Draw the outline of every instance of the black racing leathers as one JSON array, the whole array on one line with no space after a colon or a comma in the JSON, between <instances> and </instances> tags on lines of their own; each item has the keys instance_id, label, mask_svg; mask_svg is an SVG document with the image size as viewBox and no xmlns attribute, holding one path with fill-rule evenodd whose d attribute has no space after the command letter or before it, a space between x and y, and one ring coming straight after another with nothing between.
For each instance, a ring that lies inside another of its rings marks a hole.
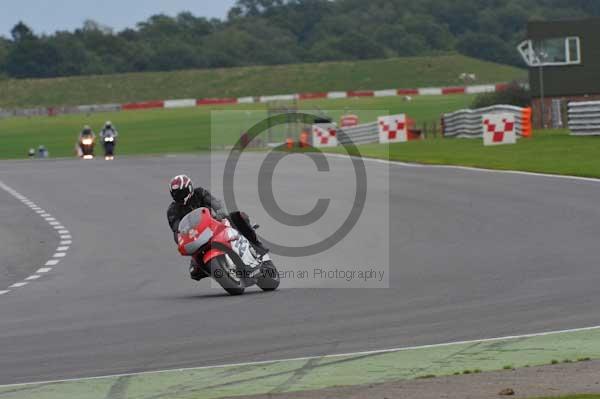
<instances>
[{"instance_id":1,"label":"black racing leathers","mask_svg":"<svg viewBox=\"0 0 600 399\"><path fill-rule=\"evenodd\" d=\"M216 218L223 219L228 216L221 201L212 196L210 192L203 188L199 187L194 190L194 193L186 205L181 204L174 202L171 203L167 211L167 216L170 227L174 234L174 239L176 243L178 240L178 229L180 221L189 213L196 209L204 207L207 208L212 209Z\"/></svg>"}]
</instances>

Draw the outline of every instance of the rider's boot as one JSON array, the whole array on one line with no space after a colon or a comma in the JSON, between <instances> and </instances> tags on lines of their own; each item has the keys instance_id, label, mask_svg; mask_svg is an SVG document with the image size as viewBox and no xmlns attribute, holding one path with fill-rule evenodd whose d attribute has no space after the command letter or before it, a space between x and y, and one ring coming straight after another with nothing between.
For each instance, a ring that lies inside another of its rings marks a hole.
<instances>
[{"instance_id":1,"label":"rider's boot","mask_svg":"<svg viewBox=\"0 0 600 399\"><path fill-rule=\"evenodd\" d=\"M192 279L196 281L199 281L205 278L209 277L209 276L205 271L203 267L203 265L199 265L195 260L193 257L190 262L190 268L189 268L191 280Z\"/></svg>"}]
</instances>

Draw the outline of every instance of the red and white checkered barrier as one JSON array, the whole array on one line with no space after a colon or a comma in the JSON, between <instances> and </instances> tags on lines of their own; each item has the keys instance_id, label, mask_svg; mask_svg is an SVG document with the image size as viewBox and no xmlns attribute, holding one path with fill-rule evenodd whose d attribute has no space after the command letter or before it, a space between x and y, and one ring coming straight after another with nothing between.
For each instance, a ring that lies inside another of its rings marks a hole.
<instances>
[{"instance_id":1,"label":"red and white checkered barrier","mask_svg":"<svg viewBox=\"0 0 600 399\"><path fill-rule=\"evenodd\" d=\"M477 109L464 109L442 115L442 122L443 135L447 138L481 138L482 134L482 121L485 115L503 115L507 114L512 116L515 123L515 133L519 136L527 136L530 132L529 122L523 116L527 109L509 105L494 105L494 106Z\"/></svg>"},{"instance_id":2,"label":"red and white checkered barrier","mask_svg":"<svg viewBox=\"0 0 600 399\"><path fill-rule=\"evenodd\" d=\"M379 138L379 142L382 144L408 141L408 126L407 119L405 114L383 116L378 118Z\"/></svg>"},{"instance_id":3,"label":"red and white checkered barrier","mask_svg":"<svg viewBox=\"0 0 600 399\"><path fill-rule=\"evenodd\" d=\"M483 140L485 146L508 144L516 144L517 139L515 118L513 114L507 113L483 114Z\"/></svg>"},{"instance_id":4,"label":"red and white checkered barrier","mask_svg":"<svg viewBox=\"0 0 600 399\"><path fill-rule=\"evenodd\" d=\"M337 132L337 127L333 124L316 124L312 126L313 142L313 147L335 147L338 145Z\"/></svg>"}]
</instances>

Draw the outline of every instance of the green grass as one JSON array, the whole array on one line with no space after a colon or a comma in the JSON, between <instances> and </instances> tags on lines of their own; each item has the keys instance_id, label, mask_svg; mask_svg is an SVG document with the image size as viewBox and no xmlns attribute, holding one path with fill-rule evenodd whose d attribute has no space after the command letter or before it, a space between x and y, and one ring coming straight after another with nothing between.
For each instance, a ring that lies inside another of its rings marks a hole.
<instances>
[{"instance_id":1,"label":"green grass","mask_svg":"<svg viewBox=\"0 0 600 399\"><path fill-rule=\"evenodd\" d=\"M465 84L458 78L461 73L474 73L478 76L475 84L503 82L527 78L525 70L478 60L460 55L447 55L443 56L396 58L392 59L271 66L150 73L143 73L48 79L0 80L0 108L94 104L166 99L217 97L236 97L305 92L318 92L344 90L409 88L435 86L448 86Z\"/></svg>"},{"instance_id":2,"label":"green grass","mask_svg":"<svg viewBox=\"0 0 600 399\"><path fill-rule=\"evenodd\" d=\"M232 144L239 138L240 133L267 116L265 105L255 104L247 106L231 106L214 108L204 107L185 109L168 109L85 115L72 115L48 118L43 117L0 119L0 159L25 158L29 148L44 144L49 150L52 157L73 156L75 141L79 132L84 124L89 124L97 131L108 118L117 126L121 134L117 150L119 154L133 155L204 151L209 150L211 146L220 146ZM398 97L308 101L300 103L304 108L312 113L315 109L328 110L328 114L336 119L347 110L357 113L364 122L373 120L378 116L387 112L405 112L418 121L438 121L441 113L466 107L470 104L474 97L470 95L454 95L450 96L415 97L413 101L407 102ZM216 133L211 144L211 129ZM225 113L215 111L231 111Z\"/></svg>"},{"instance_id":3,"label":"green grass","mask_svg":"<svg viewBox=\"0 0 600 399\"><path fill-rule=\"evenodd\" d=\"M578 137L570 136L567 130L554 130L552 131L535 131L532 139L520 139L516 145L509 145L490 147L484 147L481 139L476 140L466 139L435 139L418 142L401 143L388 145L380 145L376 144L359 146L362 156L409 162L432 164L459 165L494 169L527 171L534 172L600 178L600 137ZM344 152L343 148L335 148L335 152Z\"/></svg>"},{"instance_id":4,"label":"green grass","mask_svg":"<svg viewBox=\"0 0 600 399\"><path fill-rule=\"evenodd\" d=\"M83 124L90 124L97 130L106 119L111 119L121 131L121 137L117 151L119 155L132 155L206 151L232 144L239 138L240 133L267 116L264 105L256 104L249 106L237 106L127 112L107 114L75 115L56 117L17 118L0 120L0 159L25 158L29 148L44 144L54 157L74 156L74 141ZM520 139L516 145L484 147L481 140L457 139L429 139L424 141L383 145L374 144L359 146L360 151L363 156L418 163L460 165L496 169L521 170L535 172L593 177L600 178L600 137L571 137L566 130L535 132L532 139ZM301 104L308 110L327 110L328 114L336 119L346 111L356 112L364 122L375 120L376 116L387 113L405 112L420 124L437 122L441 113L467 107L474 98L468 95L417 97L409 103L397 97L310 101ZM331 151L345 152L341 147Z\"/></svg>"}]
</instances>

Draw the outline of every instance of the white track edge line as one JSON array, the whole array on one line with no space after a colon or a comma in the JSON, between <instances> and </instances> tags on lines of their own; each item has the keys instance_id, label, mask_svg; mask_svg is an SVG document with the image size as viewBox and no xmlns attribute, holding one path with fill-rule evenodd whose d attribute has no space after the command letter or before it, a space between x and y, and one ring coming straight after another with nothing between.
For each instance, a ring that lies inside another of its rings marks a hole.
<instances>
[{"instance_id":1,"label":"white track edge line","mask_svg":"<svg viewBox=\"0 0 600 399\"><path fill-rule=\"evenodd\" d=\"M370 162L387 164L397 166L420 168L454 169L472 171L494 173L515 174L520 175L533 176L562 179L583 181L596 183L600 183L600 179L596 178L576 176L524 171L512 170L492 169L476 167L455 165L428 164L424 164L396 161L366 157L360 157L341 154L329 153L323 153L327 156L346 159L349 158L359 159Z\"/></svg>"},{"instance_id":2,"label":"white track edge line","mask_svg":"<svg viewBox=\"0 0 600 399\"><path fill-rule=\"evenodd\" d=\"M4 183L5 182L0 181L0 188L20 201L45 220L49 225L54 227L54 229L60 236L61 240L72 238L69 231L48 212L38 206L32 201ZM0 296L10 293L12 288L20 288L28 285L30 281L34 281L40 279L42 274L52 271L52 268L48 267L38 269L36 273L28 277L24 280L13 284L5 290L0 290ZM55 258L63 258L67 256L66 252L71 247L65 246L64 247L61 241L61 246L57 250L52 259L46 262L45 266L56 266L61 260ZM68 244L72 244L70 240Z\"/></svg>"},{"instance_id":3,"label":"white track edge line","mask_svg":"<svg viewBox=\"0 0 600 399\"><path fill-rule=\"evenodd\" d=\"M53 270L51 269L53 268L47 267L43 268L41 268L36 271L36 274L43 274L48 273Z\"/></svg>"},{"instance_id":4,"label":"white track edge line","mask_svg":"<svg viewBox=\"0 0 600 399\"><path fill-rule=\"evenodd\" d=\"M470 340L415 346L376 350L317 356L311 356L273 360L227 364L219 365L195 367L128 373L101 376L56 380L0 385L0 388L37 385L87 381L144 375L160 374L174 372L180 372L195 371L236 367L255 366L298 361L305 361L317 359L325 359L371 355L427 349L438 348L452 346L474 344L501 341L515 340L519 339L541 337L560 334L600 330L600 325L597 326L585 327L581 328L560 330L536 333Z\"/></svg>"}]
</instances>

